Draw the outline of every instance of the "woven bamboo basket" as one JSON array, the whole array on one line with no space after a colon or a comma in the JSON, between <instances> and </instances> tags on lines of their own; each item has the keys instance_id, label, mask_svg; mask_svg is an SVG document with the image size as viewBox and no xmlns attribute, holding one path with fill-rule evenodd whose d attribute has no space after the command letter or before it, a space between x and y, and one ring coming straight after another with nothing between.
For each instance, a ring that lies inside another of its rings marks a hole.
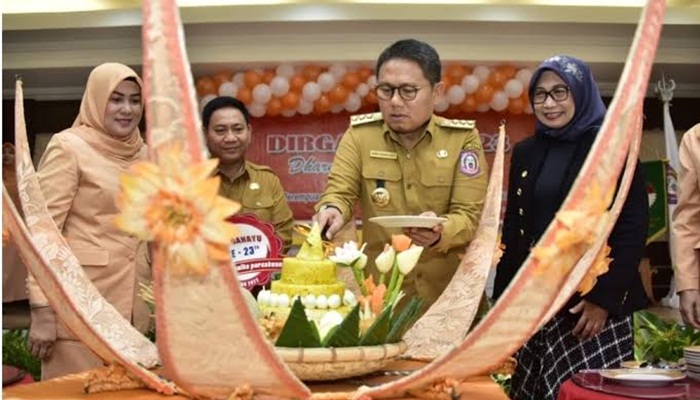
<instances>
[{"instance_id":1,"label":"woven bamboo basket","mask_svg":"<svg viewBox=\"0 0 700 400\"><path fill-rule=\"evenodd\" d=\"M298 378L305 381L324 381L342 379L363 375L381 370L388 363L406 351L407 347L406 343L402 341L397 343L374 346L365 346L341 348L287 348L277 347L276 351Z\"/></svg>"}]
</instances>

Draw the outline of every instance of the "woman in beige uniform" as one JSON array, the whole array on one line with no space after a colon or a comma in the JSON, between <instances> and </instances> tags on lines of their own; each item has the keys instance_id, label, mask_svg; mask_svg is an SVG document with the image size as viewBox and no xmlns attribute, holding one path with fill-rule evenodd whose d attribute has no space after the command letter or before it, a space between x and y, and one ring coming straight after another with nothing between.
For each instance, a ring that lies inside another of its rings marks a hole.
<instances>
[{"instance_id":1,"label":"woman in beige uniform","mask_svg":"<svg viewBox=\"0 0 700 400\"><path fill-rule=\"evenodd\" d=\"M118 212L115 201L119 191L119 178L133 163L146 158L146 149L138 128L143 112L142 81L130 67L115 63L106 63L94 68L89 77L78 115L72 127L53 136L39 164L38 176L49 212L90 279L102 295L127 319L144 333L149 325L148 308L138 296L138 283L150 280L145 243L119 230L113 221ZM32 318L29 337L30 351L42 360L42 380L82 371L102 365L101 360L73 336L55 315L35 281L30 278L29 289Z\"/></svg>"}]
</instances>

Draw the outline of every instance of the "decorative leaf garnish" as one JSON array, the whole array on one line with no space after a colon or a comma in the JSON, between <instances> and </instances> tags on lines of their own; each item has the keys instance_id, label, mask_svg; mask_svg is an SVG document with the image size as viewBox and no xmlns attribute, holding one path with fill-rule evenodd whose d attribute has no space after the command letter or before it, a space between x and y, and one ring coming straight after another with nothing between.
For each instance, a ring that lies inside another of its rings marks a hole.
<instances>
[{"instance_id":1,"label":"decorative leaf garnish","mask_svg":"<svg viewBox=\"0 0 700 400\"><path fill-rule=\"evenodd\" d=\"M360 345L366 346L379 345L385 344L389 331L392 311L392 307L389 306L384 308L382 312L370 327L360 341Z\"/></svg>"},{"instance_id":2,"label":"decorative leaf garnish","mask_svg":"<svg viewBox=\"0 0 700 400\"><path fill-rule=\"evenodd\" d=\"M412 297L409 301L405 308L391 318L389 334L386 343L394 343L399 342L405 333L415 322L421 314L421 310L423 306L423 299L416 297Z\"/></svg>"},{"instance_id":3,"label":"decorative leaf garnish","mask_svg":"<svg viewBox=\"0 0 700 400\"><path fill-rule=\"evenodd\" d=\"M360 341L359 334L360 317L359 316L360 306L358 302L354 307L350 313L344 318L342 322L331 330L323 341L323 347L349 347L358 346Z\"/></svg>"},{"instance_id":4,"label":"decorative leaf garnish","mask_svg":"<svg viewBox=\"0 0 700 400\"><path fill-rule=\"evenodd\" d=\"M294 348L301 347L306 348L321 347L321 342L319 334L315 324L310 321L305 313L305 309L301 302L300 298L297 298L293 304L289 315L275 344L278 347L289 347Z\"/></svg>"}]
</instances>

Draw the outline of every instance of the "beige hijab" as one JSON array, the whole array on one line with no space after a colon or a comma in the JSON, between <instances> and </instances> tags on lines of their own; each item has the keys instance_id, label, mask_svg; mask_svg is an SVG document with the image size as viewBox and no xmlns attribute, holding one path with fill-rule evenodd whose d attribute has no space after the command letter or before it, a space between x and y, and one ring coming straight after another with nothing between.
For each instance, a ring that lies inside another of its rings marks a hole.
<instances>
[{"instance_id":1,"label":"beige hijab","mask_svg":"<svg viewBox=\"0 0 700 400\"><path fill-rule=\"evenodd\" d=\"M135 71L125 65L117 63L104 63L94 68L89 76L85 92L81 102L80 111L70 131L76 134L102 153L115 157L122 160L130 161L138 157L139 151L144 144L137 126L126 139L119 139L109 135L104 126L104 119L107 103L112 93L121 82L128 78L134 78L143 90L143 83Z\"/></svg>"}]
</instances>

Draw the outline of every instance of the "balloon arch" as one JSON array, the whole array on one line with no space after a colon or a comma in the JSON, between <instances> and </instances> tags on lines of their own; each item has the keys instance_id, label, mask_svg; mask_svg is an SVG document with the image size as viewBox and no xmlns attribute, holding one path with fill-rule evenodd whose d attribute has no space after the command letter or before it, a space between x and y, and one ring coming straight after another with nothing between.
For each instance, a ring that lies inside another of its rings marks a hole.
<instances>
[{"instance_id":1,"label":"balloon arch","mask_svg":"<svg viewBox=\"0 0 700 400\"><path fill-rule=\"evenodd\" d=\"M198 77L196 84L200 107L218 95L236 96L247 105L252 116L257 117L282 115L288 117L311 114L318 115L343 112L356 113L376 111L377 97L372 89L376 83L376 78L372 69L366 66L350 67L340 64L325 66L316 64L298 65L283 63L273 69L252 69L233 73L222 71L210 76ZM457 64L448 64L443 73L442 80L446 85L445 93L436 106L436 112L445 115L462 115L466 113L494 111L517 115L532 113L527 91L532 72L530 68L519 68L512 65L484 66L472 66Z\"/></svg>"}]
</instances>

